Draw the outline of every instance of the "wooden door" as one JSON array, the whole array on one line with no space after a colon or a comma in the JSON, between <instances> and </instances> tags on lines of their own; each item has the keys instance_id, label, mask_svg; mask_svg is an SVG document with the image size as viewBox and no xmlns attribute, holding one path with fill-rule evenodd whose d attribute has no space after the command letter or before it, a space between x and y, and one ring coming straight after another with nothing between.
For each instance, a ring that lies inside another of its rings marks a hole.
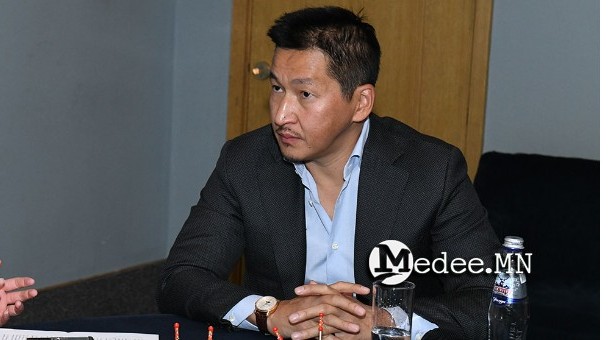
<instances>
[{"instance_id":1,"label":"wooden door","mask_svg":"<svg viewBox=\"0 0 610 340\"><path fill-rule=\"evenodd\" d=\"M336 5L362 12L366 18L376 29L382 52L381 65L374 112L382 116L392 116L423 132L440 138L460 148L465 155L469 166L469 175L474 178L482 148L490 29L492 5L492 0L334 0L234 0L228 111L228 139L269 123L268 100L270 85L268 80L259 80L251 74L252 67L259 61L271 62L274 45L265 34L275 19L286 12L309 6Z\"/></svg>"}]
</instances>

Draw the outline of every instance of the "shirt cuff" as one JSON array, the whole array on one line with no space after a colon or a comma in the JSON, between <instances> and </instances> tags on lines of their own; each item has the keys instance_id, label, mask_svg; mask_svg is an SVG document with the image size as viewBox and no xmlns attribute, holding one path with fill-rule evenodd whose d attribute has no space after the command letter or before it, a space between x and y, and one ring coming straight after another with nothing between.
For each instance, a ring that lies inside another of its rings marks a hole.
<instances>
[{"instance_id":1,"label":"shirt cuff","mask_svg":"<svg viewBox=\"0 0 610 340\"><path fill-rule=\"evenodd\" d=\"M235 305L235 306L222 318L229 321L234 326L245 329L256 331L258 331L258 327L254 325L247 320L247 317L253 313L256 301L262 296L255 295L251 295L244 298Z\"/></svg>"},{"instance_id":2,"label":"shirt cuff","mask_svg":"<svg viewBox=\"0 0 610 340\"><path fill-rule=\"evenodd\" d=\"M415 313L413 313L412 320L411 335L411 339L417 340L421 340L425 334L429 331L438 327L437 325L427 320ZM385 308L387 312L389 312L393 319L396 326L405 329L403 328L408 328L409 324L408 316L403 309L395 307L391 307L389 308Z\"/></svg>"},{"instance_id":3,"label":"shirt cuff","mask_svg":"<svg viewBox=\"0 0 610 340\"><path fill-rule=\"evenodd\" d=\"M420 316L413 312L412 325L412 335L411 339L421 340L425 334L429 331L438 327L436 324L429 321Z\"/></svg>"}]
</instances>

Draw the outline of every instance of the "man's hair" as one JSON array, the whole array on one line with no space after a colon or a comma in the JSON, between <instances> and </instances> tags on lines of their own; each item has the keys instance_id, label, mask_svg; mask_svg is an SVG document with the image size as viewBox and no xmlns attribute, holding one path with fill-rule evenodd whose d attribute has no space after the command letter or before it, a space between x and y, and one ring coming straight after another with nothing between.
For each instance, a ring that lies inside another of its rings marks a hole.
<instances>
[{"instance_id":1,"label":"man's hair","mask_svg":"<svg viewBox=\"0 0 610 340\"><path fill-rule=\"evenodd\" d=\"M285 14L276 20L274 25L268 30L268 35L278 48L299 50L316 49L324 53L329 59L328 74L339 82L343 96L347 99L351 98L356 87L365 84L375 85L378 76L381 52L374 27L363 21L363 17L341 7L321 7L317 8L307 8Z\"/></svg>"}]
</instances>

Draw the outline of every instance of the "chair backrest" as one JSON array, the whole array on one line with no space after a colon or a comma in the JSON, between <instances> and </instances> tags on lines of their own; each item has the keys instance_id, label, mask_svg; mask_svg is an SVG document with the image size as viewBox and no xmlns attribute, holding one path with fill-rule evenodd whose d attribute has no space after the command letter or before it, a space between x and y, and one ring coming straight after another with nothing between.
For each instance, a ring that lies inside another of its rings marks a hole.
<instances>
[{"instance_id":1,"label":"chair backrest","mask_svg":"<svg viewBox=\"0 0 610 340\"><path fill-rule=\"evenodd\" d=\"M501 240L507 235L514 235L524 237L526 252L532 252L532 264L531 281L541 283L564 279L569 272L571 282L567 283L599 288L600 222L600 161L529 154L510 154L495 152L489 152L482 155L474 184L482 203L488 211L490 222Z\"/></svg>"}]
</instances>

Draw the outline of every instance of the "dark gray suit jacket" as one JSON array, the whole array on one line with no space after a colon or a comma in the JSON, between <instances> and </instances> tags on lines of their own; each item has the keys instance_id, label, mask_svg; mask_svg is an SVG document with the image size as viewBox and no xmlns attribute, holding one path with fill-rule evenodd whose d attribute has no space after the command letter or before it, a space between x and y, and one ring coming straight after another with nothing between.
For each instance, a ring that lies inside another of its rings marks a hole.
<instances>
[{"instance_id":1,"label":"dark gray suit jacket","mask_svg":"<svg viewBox=\"0 0 610 340\"><path fill-rule=\"evenodd\" d=\"M179 314L195 319L217 322L241 299L251 294L272 295L280 299L294 298L293 288L304 283L306 252L304 206L304 189L293 165L282 158L269 125L227 142L224 146L216 166L170 251L161 281L159 304L161 311ZM389 239L399 240L408 246L416 259L423 257L433 260L447 251L447 259L481 257L490 268L499 244L467 175L465 161L459 149L437 139L423 135L396 120L371 115L371 125L362 158L359 186L355 238L354 272L356 282L371 288L373 279L368 270L368 254L379 242ZM486 337L487 313L493 279L491 275L413 274L408 279L416 284L415 312L440 326L441 330L430 334L473 339ZM247 262L244 286L231 285L226 279L242 254ZM370 296L361 299L370 305Z\"/></svg>"}]
</instances>

